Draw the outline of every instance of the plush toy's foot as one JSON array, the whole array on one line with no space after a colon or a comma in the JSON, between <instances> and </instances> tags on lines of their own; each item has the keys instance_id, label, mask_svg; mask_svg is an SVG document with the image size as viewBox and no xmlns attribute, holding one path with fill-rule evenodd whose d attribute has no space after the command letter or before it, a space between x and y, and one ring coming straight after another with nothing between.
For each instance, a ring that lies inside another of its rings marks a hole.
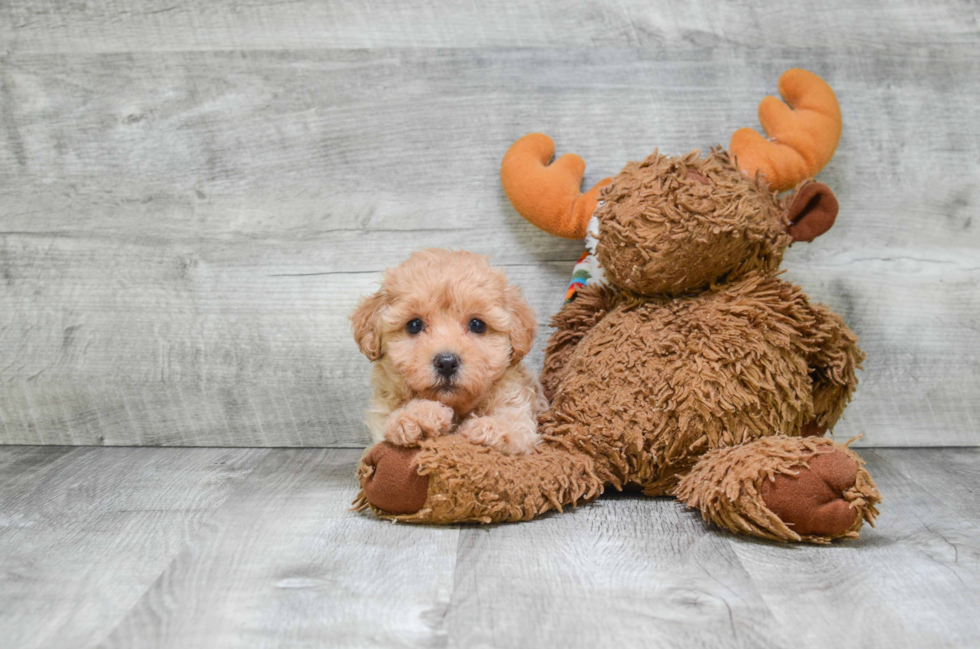
<instances>
[{"instance_id":1,"label":"plush toy's foot","mask_svg":"<svg viewBox=\"0 0 980 649\"><path fill-rule=\"evenodd\" d=\"M761 439L738 447L720 449L707 453L679 483L675 495L691 507L699 507L704 518L730 530L776 540L826 543L836 538L857 538L864 521L873 524L880 495L859 457L852 451L831 441L817 437L796 438L778 436Z\"/></svg>"},{"instance_id":2,"label":"plush toy's foot","mask_svg":"<svg viewBox=\"0 0 980 649\"><path fill-rule=\"evenodd\" d=\"M829 537L839 537L853 528L859 514L858 508L852 506L845 496L856 484L858 468L857 462L839 449L833 449L828 453L816 453L803 464L791 468L792 473L780 473L763 482L761 492L762 498L767 508L775 514L791 529L799 535L813 535Z\"/></svg>"},{"instance_id":3,"label":"plush toy's foot","mask_svg":"<svg viewBox=\"0 0 980 649\"><path fill-rule=\"evenodd\" d=\"M508 456L487 447L473 444L458 435L450 435L421 442L421 448L408 449L381 442L367 451L358 470L361 489L354 506L359 509L370 508L379 516L405 522L448 524L462 522L507 522L529 520L542 513L597 496L602 492L602 481L593 473L591 460L563 449L541 444L528 455Z\"/></svg>"},{"instance_id":4,"label":"plush toy's foot","mask_svg":"<svg viewBox=\"0 0 980 649\"><path fill-rule=\"evenodd\" d=\"M363 496L367 503L376 508L392 514L413 514L422 509L427 498L429 478L419 474L416 460L419 453L419 448L408 448L394 445L388 442L381 442L370 448L364 456L358 475Z\"/></svg>"}]
</instances>

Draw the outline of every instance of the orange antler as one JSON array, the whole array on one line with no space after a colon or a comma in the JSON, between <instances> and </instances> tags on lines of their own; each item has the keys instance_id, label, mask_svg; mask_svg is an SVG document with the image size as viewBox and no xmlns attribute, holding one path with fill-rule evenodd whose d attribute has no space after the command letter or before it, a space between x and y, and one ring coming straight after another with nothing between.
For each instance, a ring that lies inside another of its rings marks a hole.
<instances>
[{"instance_id":1,"label":"orange antler","mask_svg":"<svg viewBox=\"0 0 980 649\"><path fill-rule=\"evenodd\" d=\"M789 105L772 96L765 97L758 107L759 120L770 140L749 128L738 129L732 136L729 149L740 169L751 177L761 172L773 189L780 191L791 189L803 180L816 175L832 158L838 144L842 128L840 108L834 92L826 82L816 75L801 69L791 69L781 75L778 86L779 92Z\"/></svg>"},{"instance_id":2,"label":"orange antler","mask_svg":"<svg viewBox=\"0 0 980 649\"><path fill-rule=\"evenodd\" d=\"M501 165L501 179L504 190L515 210L538 228L557 236L572 239L584 239L590 217L596 208L599 189L611 182L608 178L601 181L584 194L579 191L585 168L582 158L574 154L566 154L550 165L554 152L554 143L550 137L540 133L531 133L517 140L507 151Z\"/></svg>"}]
</instances>

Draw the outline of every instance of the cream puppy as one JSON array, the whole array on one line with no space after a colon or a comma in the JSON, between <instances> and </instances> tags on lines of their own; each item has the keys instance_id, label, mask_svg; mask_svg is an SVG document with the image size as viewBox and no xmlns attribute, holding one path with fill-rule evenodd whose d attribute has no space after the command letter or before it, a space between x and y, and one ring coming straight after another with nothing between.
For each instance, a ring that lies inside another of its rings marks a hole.
<instances>
[{"instance_id":1,"label":"cream puppy","mask_svg":"<svg viewBox=\"0 0 980 649\"><path fill-rule=\"evenodd\" d=\"M538 441L536 416L548 407L538 380L521 361L531 349L537 328L533 311L501 271L493 268L485 257L464 251L429 249L415 253L399 266L386 270L380 290L362 301L351 317L353 334L362 353L373 363L372 381L374 389L366 419L374 441L386 440L400 446L417 446L421 440L455 432L471 442L491 447L509 455L529 453Z\"/></svg>"}]
</instances>

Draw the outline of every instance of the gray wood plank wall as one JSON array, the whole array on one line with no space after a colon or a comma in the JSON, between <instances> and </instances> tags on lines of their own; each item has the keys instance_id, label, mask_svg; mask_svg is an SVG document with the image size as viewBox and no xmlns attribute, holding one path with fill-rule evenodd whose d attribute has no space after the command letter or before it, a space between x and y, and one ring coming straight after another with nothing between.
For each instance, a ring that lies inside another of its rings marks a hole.
<instances>
[{"instance_id":1,"label":"gray wood plank wall","mask_svg":"<svg viewBox=\"0 0 980 649\"><path fill-rule=\"evenodd\" d=\"M0 12L0 444L356 446L367 442L360 416L367 397L367 365L350 338L345 316L375 286L379 272L421 246L463 247L491 255L525 289L543 324L556 311L580 244L553 239L525 224L508 206L496 174L507 144L528 131L543 130L587 160L589 183L658 148L677 153L725 142L736 127L756 125L755 108L786 67L803 66L823 75L838 92L846 121L840 149L822 177L839 196L843 211L834 229L815 243L789 251L788 276L844 315L869 354L859 391L837 435L863 434L865 445L975 445L980 443L980 98L980 7L971 1L869 3L835 0L809 12L786 0L754 8L743 3L664 2L481 3L368 1L182 5L134 0L105 3L3 2ZM546 328L530 361L538 367Z\"/></svg>"}]
</instances>

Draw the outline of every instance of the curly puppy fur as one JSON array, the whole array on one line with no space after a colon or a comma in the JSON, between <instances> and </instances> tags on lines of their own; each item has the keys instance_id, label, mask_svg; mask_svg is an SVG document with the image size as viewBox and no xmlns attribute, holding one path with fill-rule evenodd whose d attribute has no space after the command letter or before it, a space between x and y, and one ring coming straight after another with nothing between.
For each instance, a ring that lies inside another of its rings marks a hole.
<instances>
[{"instance_id":1,"label":"curly puppy fur","mask_svg":"<svg viewBox=\"0 0 980 649\"><path fill-rule=\"evenodd\" d=\"M516 288L482 256L463 251L428 249L413 254L409 259L385 273L380 291L364 299L351 317L353 334L362 353L373 362L372 384L374 388L366 421L374 442L385 440L400 446L416 446L422 441L455 432L470 442L493 448L507 454L528 454L537 443L536 417L548 407L538 380L521 362L531 348L537 329L534 313ZM447 379L435 366L437 357L448 354L456 357L459 368ZM485 324L485 332L473 331L469 324L475 319ZM420 319L422 330L413 334L406 325Z\"/></svg>"}]
</instances>

